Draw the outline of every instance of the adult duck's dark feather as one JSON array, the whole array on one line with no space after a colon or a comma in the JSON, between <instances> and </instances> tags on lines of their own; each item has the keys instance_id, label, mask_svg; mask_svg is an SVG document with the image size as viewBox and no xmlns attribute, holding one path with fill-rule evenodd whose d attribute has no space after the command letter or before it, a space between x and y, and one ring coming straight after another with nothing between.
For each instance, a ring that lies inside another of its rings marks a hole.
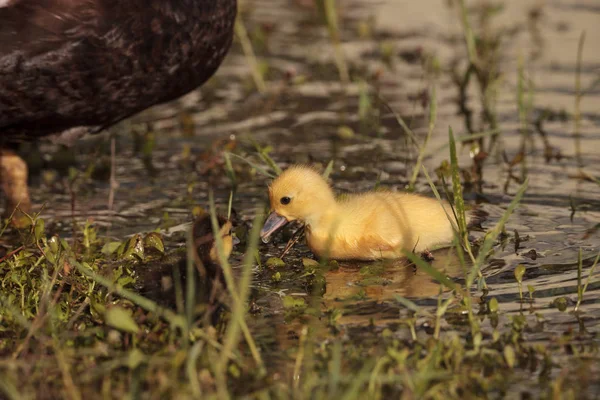
<instances>
[{"instance_id":1,"label":"adult duck's dark feather","mask_svg":"<svg viewBox=\"0 0 600 400\"><path fill-rule=\"evenodd\" d=\"M0 9L0 141L5 143L21 139L30 139L80 127L84 131L97 131L158 103L174 99L201 85L214 73L230 47L236 11L236 0L15 0Z\"/></svg>"}]
</instances>

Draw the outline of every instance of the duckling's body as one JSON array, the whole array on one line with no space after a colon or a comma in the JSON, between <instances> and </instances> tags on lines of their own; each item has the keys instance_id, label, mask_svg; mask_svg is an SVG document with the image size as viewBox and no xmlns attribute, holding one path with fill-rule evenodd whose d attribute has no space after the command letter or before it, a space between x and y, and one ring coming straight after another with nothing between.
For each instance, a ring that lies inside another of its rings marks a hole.
<instances>
[{"instance_id":1,"label":"duckling's body","mask_svg":"<svg viewBox=\"0 0 600 400\"><path fill-rule=\"evenodd\" d=\"M222 273L215 236L213 232L211 220L209 215L205 214L197 218L194 222L192 228L192 235L196 251L195 258L198 267L205 276L205 280L211 285L215 279L223 280ZM224 256L228 258L232 251L234 243L234 238L232 235L232 222L223 217L218 216L217 221L219 228L218 234L222 238Z\"/></svg>"},{"instance_id":2,"label":"duckling's body","mask_svg":"<svg viewBox=\"0 0 600 400\"><path fill-rule=\"evenodd\" d=\"M333 232L333 237L328 256L335 259L365 259L396 258L402 256L403 249L419 252L429 249L438 244L452 240L453 230L447 216L437 200L407 193L378 192L351 196L333 204L318 222L307 226L307 242L312 251L319 256L327 254L329 237Z\"/></svg>"},{"instance_id":3,"label":"duckling's body","mask_svg":"<svg viewBox=\"0 0 600 400\"><path fill-rule=\"evenodd\" d=\"M451 242L453 235L453 229L447 215L453 215L450 206L445 202L443 207L437 200L414 194L385 191L371 192L345 196L340 199L336 199L332 190L325 180L313 169L302 166L294 166L283 172L270 186L270 199L273 212L265 224L262 234L263 238L267 238L277 229L292 220L300 220L306 224L306 236L309 247L318 256L327 256L334 259L360 259L364 260L401 257L404 250L420 252L431 248L436 245Z\"/></svg>"}]
</instances>

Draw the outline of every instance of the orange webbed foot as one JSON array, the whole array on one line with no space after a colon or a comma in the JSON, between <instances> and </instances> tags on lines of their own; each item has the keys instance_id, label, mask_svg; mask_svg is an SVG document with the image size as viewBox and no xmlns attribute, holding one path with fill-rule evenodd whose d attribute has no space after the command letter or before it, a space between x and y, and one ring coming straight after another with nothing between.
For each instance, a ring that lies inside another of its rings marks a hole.
<instances>
[{"instance_id":1,"label":"orange webbed foot","mask_svg":"<svg viewBox=\"0 0 600 400\"><path fill-rule=\"evenodd\" d=\"M11 225L17 228L22 228L30 225L30 219L27 215L31 209L31 204L28 187L28 167L24 160L12 150L4 149L0 149L0 182L3 192L6 197L5 211L2 218L10 218Z\"/></svg>"}]
</instances>

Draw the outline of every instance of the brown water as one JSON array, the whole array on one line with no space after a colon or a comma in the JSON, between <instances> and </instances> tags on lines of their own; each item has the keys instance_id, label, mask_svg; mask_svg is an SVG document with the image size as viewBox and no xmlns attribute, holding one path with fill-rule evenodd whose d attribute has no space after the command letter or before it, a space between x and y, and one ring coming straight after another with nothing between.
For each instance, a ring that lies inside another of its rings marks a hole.
<instances>
[{"instance_id":1,"label":"brown water","mask_svg":"<svg viewBox=\"0 0 600 400\"><path fill-rule=\"evenodd\" d=\"M152 177L140 154L133 154L132 125L124 124L118 127L116 167L117 187L113 211L107 211L109 186L106 180L90 180L77 185L74 214L70 207L70 195L65 180L34 179L33 199L48 202L43 215L59 231L70 232L72 217L80 223L91 217L102 228L100 232L121 239L127 235L170 225L182 232L193 204L206 205L208 186L215 188L218 204L226 205L230 186L218 154L216 167L200 156L218 139L234 138L240 154L254 154L247 137L274 148L270 154L282 167L297 162L335 163L332 180L339 191L358 191L372 188L376 182L401 191L406 187L416 155L392 114L381 106L376 123L365 126L359 118L361 83L340 83L326 29L318 23L315 11L287 0L252 1L253 11L245 18L251 33L261 24L272 29L265 48L257 48L258 56L270 66L267 94L252 93L248 65L239 46L235 46L215 78L201 90L175 103L156 107L133 120L152 122L157 143L151 157L156 174ZM534 146L526 153L530 184L523 203L509 220L505 230L528 238L516 252L510 237L489 260L483 272L489 286L489 295L498 298L501 310L511 315L523 311L532 319L536 313L546 319L545 331L529 335L530 340L547 343L569 329L581 332L581 341L600 344L600 285L596 277L587 289L579 316L551 307L553 300L562 296L577 300L577 253L582 248L586 279L592 259L600 249L600 232L584 237L587 230L600 222L600 184L573 178L577 173L573 136L574 122L571 117L543 123L548 143L562 154L560 160L545 161L541 136L533 131ZM422 139L426 135L428 110L421 101L434 79L424 73L422 60L433 54L443 68L436 81L438 106L437 122L424 163L430 172L448 158L447 141L448 125L460 136L466 132L464 115L459 113L457 88L448 70L453 63L464 69L467 57L457 14L445 1L361 0L341 4L343 49L354 76L379 76L379 93ZM512 158L519 151L521 140L517 96L517 70L520 56L525 62L525 71L534 83L532 121L546 108L572 116L574 108L577 44L582 30L587 34L581 70L581 86L588 89L600 75L600 7L596 1L555 1L507 1L504 10L492 19L492 29L507 29L500 47L499 68L502 72L496 108L500 132L498 145ZM389 265L373 280L365 280L365 264L342 263L339 270L326 273L327 290L323 298L324 307L344 309L341 324L357 339L370 333L361 330L373 321L377 327L393 326L401 308L392 301L395 293L434 309L439 287L427 275L400 262ZM300 325L298 320L285 321L281 296L307 297L300 258L312 256L306 246L299 245L286 258L288 266L280 283L271 282L272 271L257 272L252 297L261 310L252 320L256 336L273 342L271 357L292 338ZM503 190L509 169L495 151L484 163L482 197L468 191L464 194L469 204L477 202L490 215L482 227L493 228L519 186L513 183ZM581 143L583 164L587 173L600 177L600 86L593 87L581 100ZM236 162L239 183L233 206L246 222L263 209L267 180L259 175L251 175L245 165ZM535 287L534 303L520 304L513 268L520 263L528 267L523 283ZM77 159L82 168L97 159L98 142L107 140L96 136L77 145ZM435 265L455 277L462 276L455 254L437 251ZM474 131L480 130L481 109L476 87L472 85L466 105L473 111ZM280 254L285 244L282 238L260 248L263 260ZM194 136L184 138L180 128L182 110L194 120ZM340 139L336 132L341 125L351 126L358 134L354 139ZM460 164L466 168L472 164L468 147L459 148ZM373 20L372 36L359 36L360 25ZM184 245L183 236L169 231L171 247ZM392 48L391 67L381 59L382 46ZM286 74L307 77L294 85L285 82ZM428 193L428 184L420 177L416 191ZM192 150L188 161L182 154L186 145ZM571 200L578 209L571 220ZM105 145L103 163L109 160ZM234 266L242 258L234 254ZM462 329L447 325L444 330Z\"/></svg>"}]
</instances>

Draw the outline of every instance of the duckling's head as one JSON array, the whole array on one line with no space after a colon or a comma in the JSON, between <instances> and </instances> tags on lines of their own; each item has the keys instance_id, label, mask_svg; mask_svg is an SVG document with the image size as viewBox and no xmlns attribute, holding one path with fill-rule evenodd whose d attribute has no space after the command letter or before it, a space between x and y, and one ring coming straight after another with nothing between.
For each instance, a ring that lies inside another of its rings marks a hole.
<instances>
[{"instance_id":1,"label":"duckling's head","mask_svg":"<svg viewBox=\"0 0 600 400\"><path fill-rule=\"evenodd\" d=\"M273 181L269 188L271 212L261 231L261 238L265 243L269 241L271 235L283 227L289 222L298 220L308 225L319 220L323 213L335 205L335 199L333 191L327 182L316 170L307 166L294 166L287 169Z\"/></svg>"},{"instance_id":2,"label":"duckling's head","mask_svg":"<svg viewBox=\"0 0 600 400\"><path fill-rule=\"evenodd\" d=\"M195 247L199 258L205 266L210 263L219 263L218 251L214 233L212 227L211 219L209 214L203 214L196 219L193 225L192 231ZM223 249L226 257L228 258L232 252L233 246L239 242L232 234L232 225L231 221L218 215L217 219L219 227L217 234L222 238L223 244Z\"/></svg>"}]
</instances>

